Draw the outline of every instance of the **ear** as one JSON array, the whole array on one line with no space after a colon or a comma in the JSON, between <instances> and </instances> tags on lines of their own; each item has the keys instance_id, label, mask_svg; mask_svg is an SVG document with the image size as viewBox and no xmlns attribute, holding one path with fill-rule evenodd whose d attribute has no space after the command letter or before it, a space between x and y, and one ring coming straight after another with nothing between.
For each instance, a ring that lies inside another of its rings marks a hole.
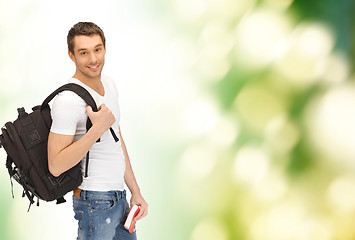
<instances>
[{"instance_id":1,"label":"ear","mask_svg":"<svg viewBox=\"0 0 355 240\"><path fill-rule=\"evenodd\" d=\"M74 63L75 61L75 57L73 53L69 50L68 49L68 54L70 58Z\"/></svg>"}]
</instances>

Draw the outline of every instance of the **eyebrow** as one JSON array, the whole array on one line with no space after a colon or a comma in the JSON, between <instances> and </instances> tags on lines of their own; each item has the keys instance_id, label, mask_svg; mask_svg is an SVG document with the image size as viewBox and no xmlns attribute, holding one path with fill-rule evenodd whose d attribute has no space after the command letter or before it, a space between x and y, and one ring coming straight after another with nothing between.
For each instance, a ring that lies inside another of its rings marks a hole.
<instances>
[{"instance_id":1,"label":"eyebrow","mask_svg":"<svg viewBox=\"0 0 355 240\"><path fill-rule=\"evenodd\" d=\"M81 48L77 50L78 52L82 51L86 51L88 49L84 48ZM100 47L104 45L101 43L99 44L97 44L94 48Z\"/></svg>"}]
</instances>

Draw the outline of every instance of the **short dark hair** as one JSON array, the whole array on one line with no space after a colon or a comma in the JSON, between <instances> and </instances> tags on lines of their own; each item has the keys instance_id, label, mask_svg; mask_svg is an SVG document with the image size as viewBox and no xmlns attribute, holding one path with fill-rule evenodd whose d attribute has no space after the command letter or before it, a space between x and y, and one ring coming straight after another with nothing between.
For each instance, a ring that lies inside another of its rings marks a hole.
<instances>
[{"instance_id":1,"label":"short dark hair","mask_svg":"<svg viewBox=\"0 0 355 240\"><path fill-rule=\"evenodd\" d=\"M69 31L67 37L68 50L74 54L74 42L73 40L75 36L86 35L84 36L89 36L94 34L98 34L100 36L104 46L105 48L105 42L106 42L104 34L101 28L95 24L91 22L79 22L73 26Z\"/></svg>"}]
</instances>

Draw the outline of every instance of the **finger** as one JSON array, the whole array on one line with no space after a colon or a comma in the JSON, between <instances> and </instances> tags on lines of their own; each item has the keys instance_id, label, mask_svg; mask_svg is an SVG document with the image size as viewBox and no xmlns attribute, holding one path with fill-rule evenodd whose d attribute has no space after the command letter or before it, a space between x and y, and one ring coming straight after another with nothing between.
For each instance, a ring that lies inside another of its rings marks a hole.
<instances>
[{"instance_id":1,"label":"finger","mask_svg":"<svg viewBox=\"0 0 355 240\"><path fill-rule=\"evenodd\" d=\"M143 207L141 207L141 209L139 213L136 218L136 220L139 220L143 218L147 215L147 209Z\"/></svg>"},{"instance_id":2,"label":"finger","mask_svg":"<svg viewBox=\"0 0 355 240\"><path fill-rule=\"evenodd\" d=\"M143 214L143 210L140 210L140 211L135 218L135 221L137 221L141 219Z\"/></svg>"},{"instance_id":3,"label":"finger","mask_svg":"<svg viewBox=\"0 0 355 240\"><path fill-rule=\"evenodd\" d=\"M91 114L93 112L91 106L87 106L87 108L86 109L88 114Z\"/></svg>"},{"instance_id":4,"label":"finger","mask_svg":"<svg viewBox=\"0 0 355 240\"><path fill-rule=\"evenodd\" d=\"M140 218L143 218L147 216L148 212L148 208L146 208L142 217Z\"/></svg>"},{"instance_id":5,"label":"finger","mask_svg":"<svg viewBox=\"0 0 355 240\"><path fill-rule=\"evenodd\" d=\"M136 221L140 219L142 214L143 214L143 210L141 207L140 210L134 219Z\"/></svg>"},{"instance_id":6,"label":"finger","mask_svg":"<svg viewBox=\"0 0 355 240\"><path fill-rule=\"evenodd\" d=\"M106 107L105 104L101 104L98 108L98 110L102 110L101 109Z\"/></svg>"},{"instance_id":7,"label":"finger","mask_svg":"<svg viewBox=\"0 0 355 240\"><path fill-rule=\"evenodd\" d=\"M146 208L146 209L143 216L141 217L143 218L147 216L148 214L148 208Z\"/></svg>"}]
</instances>

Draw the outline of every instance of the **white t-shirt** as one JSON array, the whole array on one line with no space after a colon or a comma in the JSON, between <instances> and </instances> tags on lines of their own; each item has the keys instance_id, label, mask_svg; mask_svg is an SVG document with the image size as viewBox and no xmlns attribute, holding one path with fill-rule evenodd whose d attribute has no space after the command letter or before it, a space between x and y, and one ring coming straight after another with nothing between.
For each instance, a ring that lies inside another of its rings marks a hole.
<instances>
[{"instance_id":1,"label":"white t-shirt","mask_svg":"<svg viewBox=\"0 0 355 240\"><path fill-rule=\"evenodd\" d=\"M84 178L80 188L84 190L101 191L120 190L124 190L124 183L125 161L123 151L121 145L121 139L116 143L109 129L100 137L100 142L96 142L90 150L88 170L88 177ZM69 91L64 91L57 95L53 101L51 112L53 121L50 132L67 135L74 135L74 142L80 139L86 132L86 128L87 114L86 109L87 105L83 99L73 92ZM103 103L113 112L116 122L111 126L119 139L119 128L120 113L118 101L118 92L113 80L106 76L100 77L105 90L105 95L101 96L95 91L77 79L73 78L68 81L69 82L78 84L84 87L93 97L98 107ZM85 170L86 155L81 161L83 174Z\"/></svg>"}]
</instances>

